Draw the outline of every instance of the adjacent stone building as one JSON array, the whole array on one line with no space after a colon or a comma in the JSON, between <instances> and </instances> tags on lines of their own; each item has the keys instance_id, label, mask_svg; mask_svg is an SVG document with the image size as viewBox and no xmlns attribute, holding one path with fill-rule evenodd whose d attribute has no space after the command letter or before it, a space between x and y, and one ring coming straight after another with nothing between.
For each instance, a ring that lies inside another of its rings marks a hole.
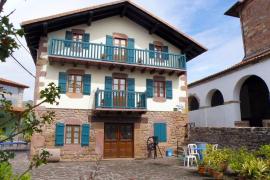
<instances>
[{"instance_id":1,"label":"adjacent stone building","mask_svg":"<svg viewBox=\"0 0 270 180\"><path fill-rule=\"evenodd\" d=\"M55 122L51 125L44 128L44 132L33 136L31 146L31 154L36 153L41 148L53 149L60 152L62 160L91 160L101 155L105 158L147 158L147 149L146 144L148 137L155 135L159 137L159 144L163 153L168 148L176 149L177 142L180 144L184 142L185 128L187 121L186 109L187 101L186 62L206 51L206 49L189 37L137 5L129 1L117 1L112 3L95 6L24 22L21 24L26 34L26 39L36 66L35 104L40 102L39 91L51 82L58 84L61 90L61 96L59 105L46 105L38 110L39 114L47 110L52 110L56 112Z\"/></svg>"},{"instance_id":2,"label":"adjacent stone building","mask_svg":"<svg viewBox=\"0 0 270 180\"><path fill-rule=\"evenodd\" d=\"M189 118L191 122L195 122L195 126L202 127L260 127L264 126L269 127L270 111L270 100L269 96L270 78L270 73L269 69L270 65L270 0L242 0L233 5L225 14L231 16L240 18L243 40L245 56L241 62L229 68L215 74L192 83L188 85L189 89Z\"/></svg>"}]
</instances>

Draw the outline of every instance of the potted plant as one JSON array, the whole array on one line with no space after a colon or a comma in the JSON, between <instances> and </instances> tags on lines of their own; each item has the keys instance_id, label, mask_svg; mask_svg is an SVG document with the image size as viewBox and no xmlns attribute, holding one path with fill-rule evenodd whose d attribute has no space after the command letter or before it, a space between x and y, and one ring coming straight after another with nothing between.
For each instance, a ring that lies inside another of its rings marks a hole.
<instances>
[{"instance_id":1,"label":"potted plant","mask_svg":"<svg viewBox=\"0 0 270 180\"><path fill-rule=\"evenodd\" d=\"M206 172L206 165L204 161L203 160L199 160L198 165L198 172L201 176L205 176Z\"/></svg>"}]
</instances>

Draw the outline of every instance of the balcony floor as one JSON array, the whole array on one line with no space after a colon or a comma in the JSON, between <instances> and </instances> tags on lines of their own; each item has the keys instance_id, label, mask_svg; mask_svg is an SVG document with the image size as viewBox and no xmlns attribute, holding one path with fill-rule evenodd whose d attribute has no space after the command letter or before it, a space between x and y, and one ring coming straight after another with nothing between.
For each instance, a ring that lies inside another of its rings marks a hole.
<instances>
[{"instance_id":1,"label":"balcony floor","mask_svg":"<svg viewBox=\"0 0 270 180\"><path fill-rule=\"evenodd\" d=\"M95 66L100 69L105 68L103 67L110 69L108 70L113 70L117 68L119 68L121 72L127 69L131 71L129 72L133 72L136 70L140 71L141 73L150 72L150 74L155 74L155 73L159 74L163 74L168 73L169 75L173 75L174 74L179 76L185 73L186 71L187 70L173 68L163 67L153 66L149 66L141 64L130 64L122 62L110 61L100 60L90 59L86 59L70 57L65 57L49 55L49 61L51 64L55 63L59 63L63 65L66 63L68 64L72 64L75 66L81 64L79 65L84 65L87 67L91 66Z\"/></svg>"}]
</instances>

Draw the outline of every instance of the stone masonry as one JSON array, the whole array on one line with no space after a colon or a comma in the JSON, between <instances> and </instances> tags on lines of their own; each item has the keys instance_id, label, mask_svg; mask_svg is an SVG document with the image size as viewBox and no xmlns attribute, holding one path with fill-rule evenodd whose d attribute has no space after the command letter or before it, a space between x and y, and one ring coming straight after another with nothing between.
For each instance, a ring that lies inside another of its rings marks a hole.
<instances>
[{"instance_id":1,"label":"stone masonry","mask_svg":"<svg viewBox=\"0 0 270 180\"><path fill-rule=\"evenodd\" d=\"M31 150L32 155L38 152L40 148L44 148L55 149L60 148L61 161L80 161L95 160L97 157L97 155L103 155L104 131L104 122L100 122L92 121L91 116L93 112L91 110L71 109L41 109L37 112L40 114L48 110L51 111L55 111L56 115L55 120L53 124L46 127L44 127L44 131L40 134L36 134L32 137ZM147 153L146 142L148 137L153 135L153 122L167 122L167 143L160 143L160 147L164 156L167 148L172 148L176 151L177 140L181 145L185 142L187 115L174 111L176 112L148 112L142 115L142 121L134 123L134 158L147 158ZM73 124L80 125L83 123L90 123L90 142L89 147L81 147L81 145L65 145L61 147L55 147L55 122L62 122L66 124Z\"/></svg>"},{"instance_id":2,"label":"stone masonry","mask_svg":"<svg viewBox=\"0 0 270 180\"><path fill-rule=\"evenodd\" d=\"M205 142L213 144L218 144L223 147L227 147L236 148L245 147L249 149L256 149L265 144L270 144L270 128L221 128L199 127L195 127L190 129L190 136L188 140L190 143L199 142Z\"/></svg>"}]
</instances>

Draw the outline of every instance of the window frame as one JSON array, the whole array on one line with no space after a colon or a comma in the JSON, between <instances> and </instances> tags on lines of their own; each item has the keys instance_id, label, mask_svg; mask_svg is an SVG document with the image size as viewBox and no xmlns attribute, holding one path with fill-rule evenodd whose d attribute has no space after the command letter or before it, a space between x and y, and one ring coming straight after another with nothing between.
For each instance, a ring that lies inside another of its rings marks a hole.
<instances>
[{"instance_id":1,"label":"window frame","mask_svg":"<svg viewBox=\"0 0 270 180\"><path fill-rule=\"evenodd\" d=\"M81 126L79 125L72 125L68 124L67 126L66 124L65 131L65 144L70 145L80 145L81 141ZM67 135L68 127L71 127L71 143L67 143ZM78 127L79 128L78 137L78 143L74 143L75 137L74 139L75 131L75 127Z\"/></svg>"},{"instance_id":2,"label":"window frame","mask_svg":"<svg viewBox=\"0 0 270 180\"><path fill-rule=\"evenodd\" d=\"M82 94L83 90L83 75L79 74L71 73L69 73L67 79L68 83L67 81L67 93L80 94ZM76 92L77 78L79 76L81 77L81 81L80 86L81 84L80 92ZM73 91L71 92L69 91L70 87L70 76L74 76L74 78L72 86Z\"/></svg>"},{"instance_id":3,"label":"window frame","mask_svg":"<svg viewBox=\"0 0 270 180\"><path fill-rule=\"evenodd\" d=\"M155 78L153 82L154 84L154 97L159 98L166 98L166 81L162 80L155 80ZM161 85L159 84L163 84L163 96L161 96L161 91L160 91L161 89Z\"/></svg>"},{"instance_id":4,"label":"window frame","mask_svg":"<svg viewBox=\"0 0 270 180\"><path fill-rule=\"evenodd\" d=\"M162 56L163 50L163 46L158 44L154 44L154 46L155 58L158 59L162 60L163 59Z\"/></svg>"}]
</instances>

